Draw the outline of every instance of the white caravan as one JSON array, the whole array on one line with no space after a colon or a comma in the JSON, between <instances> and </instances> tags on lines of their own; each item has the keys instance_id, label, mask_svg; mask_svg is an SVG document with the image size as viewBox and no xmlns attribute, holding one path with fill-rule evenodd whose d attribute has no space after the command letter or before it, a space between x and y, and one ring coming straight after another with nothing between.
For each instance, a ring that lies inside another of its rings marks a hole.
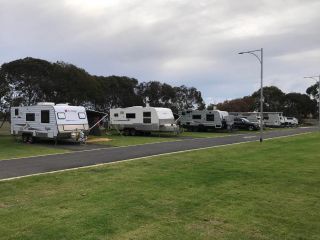
<instances>
[{"instance_id":1,"label":"white caravan","mask_svg":"<svg viewBox=\"0 0 320 240\"><path fill-rule=\"evenodd\" d=\"M192 131L200 131L210 129L231 129L233 124L234 124L234 117L229 115L228 112L224 111L214 110L186 110L182 111L179 111L180 120L180 125L185 128Z\"/></svg>"},{"instance_id":2,"label":"white caravan","mask_svg":"<svg viewBox=\"0 0 320 240\"><path fill-rule=\"evenodd\" d=\"M85 108L80 106L70 106L67 104L57 104L44 102L33 106L15 107L11 108L11 135L22 136L23 142L32 142L37 138L58 140L59 139L71 139L75 141L84 141L86 132L89 130L89 127Z\"/></svg>"},{"instance_id":3,"label":"white caravan","mask_svg":"<svg viewBox=\"0 0 320 240\"><path fill-rule=\"evenodd\" d=\"M179 127L176 125L174 117L172 111L168 108L152 107L148 106L144 107L140 106L134 106L132 107L124 108L120 108L110 109L110 127L118 130L126 135L135 135L138 133L150 134L152 132L173 132L177 133L179 131Z\"/></svg>"},{"instance_id":4,"label":"white caravan","mask_svg":"<svg viewBox=\"0 0 320 240\"><path fill-rule=\"evenodd\" d=\"M285 122L285 120L282 112L265 112L264 115L263 122L264 120L264 125L270 127L279 127L284 126Z\"/></svg>"}]
</instances>

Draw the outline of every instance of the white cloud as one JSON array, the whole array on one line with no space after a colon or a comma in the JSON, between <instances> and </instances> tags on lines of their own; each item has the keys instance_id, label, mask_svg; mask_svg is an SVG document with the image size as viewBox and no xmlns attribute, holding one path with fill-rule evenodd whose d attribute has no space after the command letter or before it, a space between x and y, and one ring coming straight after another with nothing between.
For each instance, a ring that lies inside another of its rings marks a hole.
<instances>
[{"instance_id":1,"label":"white cloud","mask_svg":"<svg viewBox=\"0 0 320 240\"><path fill-rule=\"evenodd\" d=\"M0 0L0 17L1 27L0 50L0 63L28 56L38 57L52 61L61 60L73 63L87 70L91 73L108 75L115 74L135 77L142 81L157 80L177 85L185 84L197 87L208 101L218 101L250 94L259 87L259 64L252 56L239 56L236 52L265 47L265 83L277 85L287 91L297 91L304 92L308 84L300 80L304 75L317 74L318 69L320 42L320 17L318 13L320 2L316 0L303 1L297 0L260 0L256 1L248 0L237 1L231 0L151 0L147 1L137 0L16 0Z\"/></svg>"}]
</instances>

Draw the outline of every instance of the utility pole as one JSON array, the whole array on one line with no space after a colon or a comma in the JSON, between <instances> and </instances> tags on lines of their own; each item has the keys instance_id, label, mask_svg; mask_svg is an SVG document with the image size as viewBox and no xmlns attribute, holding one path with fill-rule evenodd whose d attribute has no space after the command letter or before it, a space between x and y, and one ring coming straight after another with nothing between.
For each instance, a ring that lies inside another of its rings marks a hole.
<instances>
[{"instance_id":1,"label":"utility pole","mask_svg":"<svg viewBox=\"0 0 320 240\"><path fill-rule=\"evenodd\" d=\"M260 89L260 142L264 141L263 140L263 126L264 128L263 119L263 104L264 100L263 93L263 48L261 48L261 49L249 51L243 52L238 53L241 54L249 54L253 55L257 58L260 63L261 68L260 85L261 86ZM260 52L260 56L257 55L256 52Z\"/></svg>"}]
</instances>

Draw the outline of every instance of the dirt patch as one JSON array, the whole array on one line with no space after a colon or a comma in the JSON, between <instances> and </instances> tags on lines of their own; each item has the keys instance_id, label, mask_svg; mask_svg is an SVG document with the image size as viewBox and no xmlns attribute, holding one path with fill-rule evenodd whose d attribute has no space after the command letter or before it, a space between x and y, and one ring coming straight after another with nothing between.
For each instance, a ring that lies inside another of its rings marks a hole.
<instances>
[{"instance_id":1,"label":"dirt patch","mask_svg":"<svg viewBox=\"0 0 320 240\"><path fill-rule=\"evenodd\" d=\"M104 142L108 142L112 140L113 139L105 138L97 138L93 139L89 139L88 138L87 143L91 143Z\"/></svg>"},{"instance_id":2,"label":"dirt patch","mask_svg":"<svg viewBox=\"0 0 320 240\"><path fill-rule=\"evenodd\" d=\"M0 209L3 208L8 208L9 206L3 203L0 203Z\"/></svg>"}]
</instances>

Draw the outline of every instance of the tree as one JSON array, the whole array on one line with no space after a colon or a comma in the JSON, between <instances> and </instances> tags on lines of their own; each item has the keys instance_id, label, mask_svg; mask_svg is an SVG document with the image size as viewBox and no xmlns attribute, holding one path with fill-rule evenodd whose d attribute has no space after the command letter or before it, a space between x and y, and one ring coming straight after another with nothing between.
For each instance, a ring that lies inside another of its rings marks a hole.
<instances>
[{"instance_id":1,"label":"tree","mask_svg":"<svg viewBox=\"0 0 320 240\"><path fill-rule=\"evenodd\" d=\"M46 61L38 59L28 58L18 60L8 63L1 65L1 71L2 81L4 81L7 87L4 97L6 103L11 106L16 105L29 105L43 98L43 93L42 88L47 84L50 68L50 63Z\"/></svg>"},{"instance_id":2,"label":"tree","mask_svg":"<svg viewBox=\"0 0 320 240\"><path fill-rule=\"evenodd\" d=\"M217 104L217 109L224 111L233 112L250 112L255 110L255 98L250 96L246 96L246 97L230 100L225 101L222 103Z\"/></svg>"},{"instance_id":3,"label":"tree","mask_svg":"<svg viewBox=\"0 0 320 240\"><path fill-rule=\"evenodd\" d=\"M89 108L101 111L107 111L113 107L127 107L137 105L143 105L143 101L148 97L151 106L173 108L174 111L186 108L195 108L202 109L205 107L200 91L193 87L189 88L185 86L177 87L173 87L168 84L155 81L139 83L137 79L131 78L124 76L93 76L84 70L74 65L63 62L58 62L52 63L41 59L37 59L28 57L3 64L0 69L0 111L8 111L10 106L31 105L36 103L45 101L59 103L69 103L75 105L82 105Z\"/></svg>"},{"instance_id":4,"label":"tree","mask_svg":"<svg viewBox=\"0 0 320 240\"><path fill-rule=\"evenodd\" d=\"M99 90L96 95L95 100L96 98L96 105L97 110L103 111L107 111L111 108L116 107L127 107L137 105L142 105L142 100L137 94L137 87L138 81L133 78L115 76L105 77L101 76L97 77L95 77L99 84Z\"/></svg>"},{"instance_id":5,"label":"tree","mask_svg":"<svg viewBox=\"0 0 320 240\"><path fill-rule=\"evenodd\" d=\"M196 89L197 88L191 87L189 88L183 85L182 86L174 88L176 93L176 95L174 101L174 108L178 110L189 109L198 109L200 110L205 109L205 104L202 98L201 93L201 92Z\"/></svg>"},{"instance_id":6,"label":"tree","mask_svg":"<svg viewBox=\"0 0 320 240\"><path fill-rule=\"evenodd\" d=\"M297 93L289 93L285 95L285 99L284 103L283 108L284 115L289 116L293 116L297 118L301 121L302 119L307 117L311 114L314 115L316 110L316 102L315 100L311 100L309 96L305 94Z\"/></svg>"},{"instance_id":7,"label":"tree","mask_svg":"<svg viewBox=\"0 0 320 240\"><path fill-rule=\"evenodd\" d=\"M310 96L315 99L319 98L319 85L320 84L316 83L315 84L307 88L306 93Z\"/></svg>"},{"instance_id":8,"label":"tree","mask_svg":"<svg viewBox=\"0 0 320 240\"><path fill-rule=\"evenodd\" d=\"M153 81L149 82L144 82L139 84L137 88L137 93L144 102L145 103L146 103L146 99L148 99L150 105L156 107L166 107L171 108L173 107L173 103L176 95L175 89L170 85L165 83L161 83L157 81Z\"/></svg>"},{"instance_id":9,"label":"tree","mask_svg":"<svg viewBox=\"0 0 320 240\"><path fill-rule=\"evenodd\" d=\"M285 94L278 88L274 86L269 86L271 87L264 87L263 89L264 103L264 111L269 112L277 112L282 111ZM260 88L259 90L253 93L252 95L255 99L255 110L259 110L260 108Z\"/></svg>"}]
</instances>

